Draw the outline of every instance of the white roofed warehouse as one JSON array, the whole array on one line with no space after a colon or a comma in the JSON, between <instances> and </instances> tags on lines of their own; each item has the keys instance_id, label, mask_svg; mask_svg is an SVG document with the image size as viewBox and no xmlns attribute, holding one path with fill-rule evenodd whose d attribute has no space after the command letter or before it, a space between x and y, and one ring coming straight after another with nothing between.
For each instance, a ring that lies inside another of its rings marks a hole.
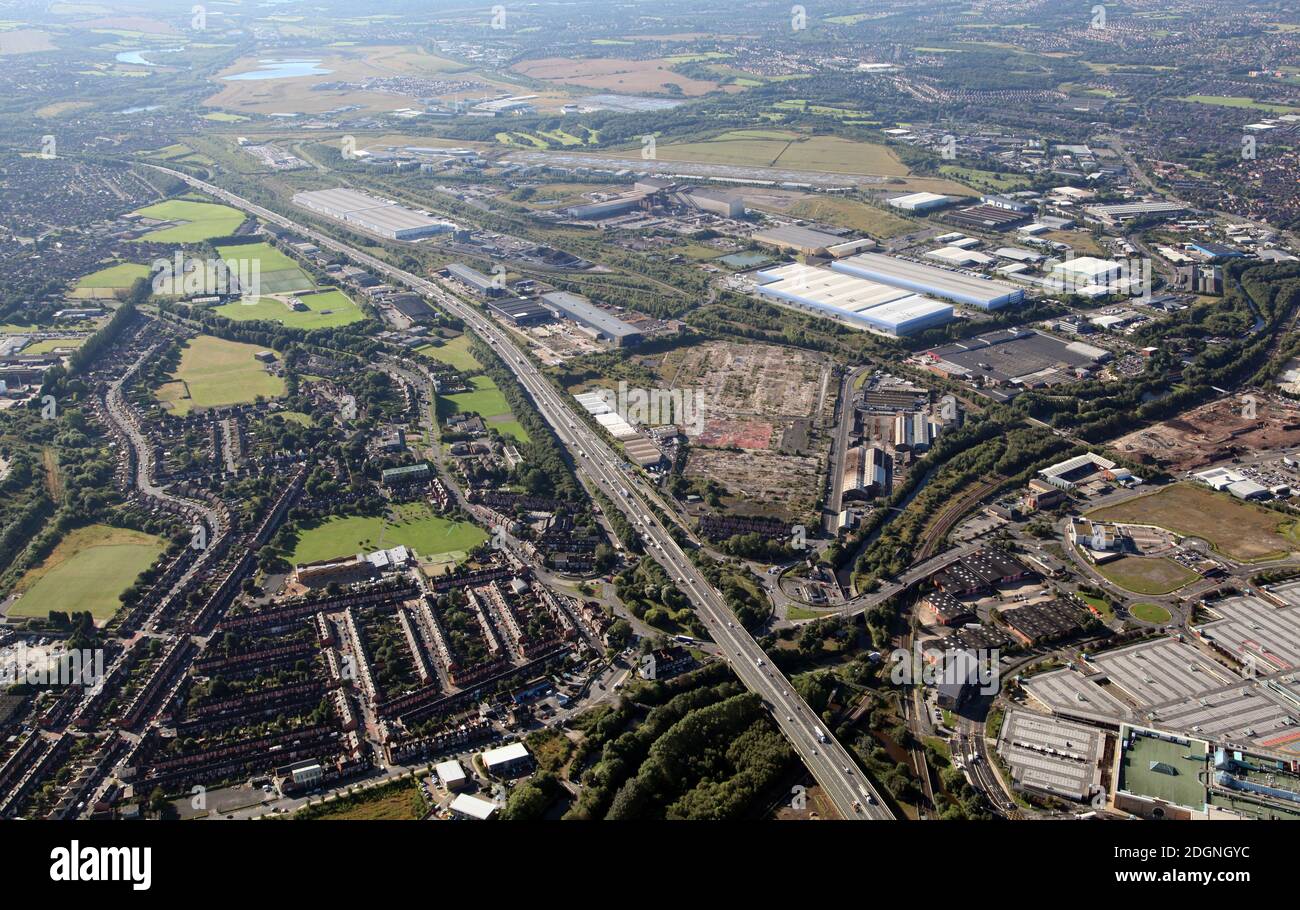
<instances>
[{"instance_id":1,"label":"white roofed warehouse","mask_svg":"<svg viewBox=\"0 0 1300 910\"><path fill-rule=\"evenodd\" d=\"M831 269L883 284L953 301L986 310L992 310L1021 302L1024 298L1024 290L1009 284L966 275L877 253L862 253L831 263Z\"/></svg>"},{"instance_id":2,"label":"white roofed warehouse","mask_svg":"<svg viewBox=\"0 0 1300 910\"><path fill-rule=\"evenodd\" d=\"M904 336L953 321L953 306L914 293L826 269L795 263L761 271L756 274L758 294L852 326L896 336Z\"/></svg>"},{"instance_id":3,"label":"white roofed warehouse","mask_svg":"<svg viewBox=\"0 0 1300 910\"><path fill-rule=\"evenodd\" d=\"M924 212L941 208L953 202L953 199L945 195L926 192L918 192L888 199L888 204L892 207L905 211L914 212Z\"/></svg>"},{"instance_id":4,"label":"white roofed warehouse","mask_svg":"<svg viewBox=\"0 0 1300 910\"><path fill-rule=\"evenodd\" d=\"M455 226L449 222L439 220L400 205L392 201L350 189L337 188L325 190L300 192L292 198L295 205L386 238L396 240L414 240L454 230Z\"/></svg>"}]
</instances>

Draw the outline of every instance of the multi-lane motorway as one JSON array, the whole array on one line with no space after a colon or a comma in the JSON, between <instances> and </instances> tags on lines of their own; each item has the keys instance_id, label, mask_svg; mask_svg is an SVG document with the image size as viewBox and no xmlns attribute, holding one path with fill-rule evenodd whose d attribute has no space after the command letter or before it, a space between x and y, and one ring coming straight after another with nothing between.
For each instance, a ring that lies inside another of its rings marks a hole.
<instances>
[{"instance_id":1,"label":"multi-lane motorway","mask_svg":"<svg viewBox=\"0 0 1300 910\"><path fill-rule=\"evenodd\" d=\"M656 494L633 476L625 462L577 415L528 358L517 350L506 333L475 309L434 282L395 267L386 262L250 202L219 187L174 170L153 166L235 207L292 230L324 247L433 299L468 326L498 353L533 399L535 405L572 456L580 475L600 490L623 511L645 539L648 554L660 562L692 600L703 623L742 682L761 696L778 725L843 819L893 819L879 792L780 671L771 665L759 644L738 624L720 594L707 581L656 516L648 501L658 502Z\"/></svg>"}]
</instances>

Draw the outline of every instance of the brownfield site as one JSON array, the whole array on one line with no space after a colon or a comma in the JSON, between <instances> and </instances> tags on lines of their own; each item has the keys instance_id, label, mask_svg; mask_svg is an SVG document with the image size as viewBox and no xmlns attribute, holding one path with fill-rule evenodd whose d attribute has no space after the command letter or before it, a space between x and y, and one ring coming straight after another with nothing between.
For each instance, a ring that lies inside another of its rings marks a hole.
<instances>
[{"instance_id":1,"label":"brownfield site","mask_svg":"<svg viewBox=\"0 0 1300 910\"><path fill-rule=\"evenodd\" d=\"M1173 472L1184 472L1217 463L1248 452L1300 446L1300 409L1257 394L1254 418L1243 417L1247 404L1241 396L1226 398L1200 407L1165 422L1122 436L1109 445L1131 459L1157 464Z\"/></svg>"}]
</instances>

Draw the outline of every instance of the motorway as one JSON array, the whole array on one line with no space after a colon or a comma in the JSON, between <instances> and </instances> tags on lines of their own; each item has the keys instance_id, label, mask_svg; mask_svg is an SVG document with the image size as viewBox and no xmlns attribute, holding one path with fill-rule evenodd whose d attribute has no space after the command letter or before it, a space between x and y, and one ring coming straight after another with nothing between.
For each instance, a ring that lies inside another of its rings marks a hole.
<instances>
[{"instance_id":1,"label":"motorway","mask_svg":"<svg viewBox=\"0 0 1300 910\"><path fill-rule=\"evenodd\" d=\"M514 348L507 333L473 308L432 281L421 278L215 186L178 171L150 165L237 208L298 233L321 246L434 299L493 348L532 398L535 406L570 453L578 473L604 492L626 515L647 541L647 552L660 563L690 597L702 622L741 681L761 696L784 735L844 819L894 819L892 811L849 754L778 669L772 666L759 645L734 618L720 593L710 585L656 516L646 500L653 501L665 515L668 511L643 481L634 480L630 467L576 414L531 361Z\"/></svg>"}]
</instances>

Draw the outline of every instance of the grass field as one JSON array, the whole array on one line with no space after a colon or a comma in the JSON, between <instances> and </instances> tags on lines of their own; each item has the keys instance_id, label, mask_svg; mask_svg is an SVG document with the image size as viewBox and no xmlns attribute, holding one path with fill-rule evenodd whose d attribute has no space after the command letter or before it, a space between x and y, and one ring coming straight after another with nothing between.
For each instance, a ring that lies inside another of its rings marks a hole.
<instances>
[{"instance_id":1,"label":"grass field","mask_svg":"<svg viewBox=\"0 0 1300 910\"><path fill-rule=\"evenodd\" d=\"M135 214L153 219L186 223L146 233L141 239L156 242L190 243L229 235L244 222L245 215L236 209L213 203L178 200L170 200L138 210Z\"/></svg>"},{"instance_id":2,"label":"grass field","mask_svg":"<svg viewBox=\"0 0 1300 910\"><path fill-rule=\"evenodd\" d=\"M1156 604L1141 602L1131 605L1130 614L1137 619L1156 624L1163 624L1168 622L1173 618L1168 610Z\"/></svg>"},{"instance_id":3,"label":"grass field","mask_svg":"<svg viewBox=\"0 0 1300 910\"><path fill-rule=\"evenodd\" d=\"M486 376L475 376L470 379L475 391L445 396L446 400L454 404L456 411L479 414L490 428L494 428L504 435L525 442L529 441L528 435L519 423L513 419L509 406L494 380Z\"/></svg>"},{"instance_id":4,"label":"grass field","mask_svg":"<svg viewBox=\"0 0 1300 910\"><path fill-rule=\"evenodd\" d=\"M1244 96L1218 96L1195 94L1179 99L1188 102L1218 106L1245 108L1279 114L1300 113L1300 107L1285 104L1261 102Z\"/></svg>"},{"instance_id":5,"label":"grass field","mask_svg":"<svg viewBox=\"0 0 1300 910\"><path fill-rule=\"evenodd\" d=\"M237 244L218 246L217 251L223 260L243 260L256 263L259 271L260 292L264 294L275 294L314 289L314 282L297 264L293 259L267 242L249 244Z\"/></svg>"},{"instance_id":6,"label":"grass field","mask_svg":"<svg viewBox=\"0 0 1300 910\"><path fill-rule=\"evenodd\" d=\"M835 173L892 176L906 176L909 172L907 166L887 146L825 136L804 137L797 133L775 130L734 130L701 142L657 144L657 156L663 160L746 166L766 166Z\"/></svg>"},{"instance_id":7,"label":"grass field","mask_svg":"<svg viewBox=\"0 0 1300 910\"><path fill-rule=\"evenodd\" d=\"M444 557L462 558L465 552L487 539L487 534L472 523L449 520L435 515L425 503L410 503L397 506L385 516L358 516L332 517L317 526L301 531L290 561L299 564L350 556L363 552L403 545L415 550L421 558Z\"/></svg>"},{"instance_id":8,"label":"grass field","mask_svg":"<svg viewBox=\"0 0 1300 910\"><path fill-rule=\"evenodd\" d=\"M286 385L282 379L268 373L263 365L254 359L254 355L263 349L257 346L228 341L210 336L200 335L188 342L184 349L179 367L167 383L158 390L157 398L175 414L182 416L194 409L253 402L258 396L273 397L284 394Z\"/></svg>"},{"instance_id":9,"label":"grass field","mask_svg":"<svg viewBox=\"0 0 1300 910\"><path fill-rule=\"evenodd\" d=\"M265 320L279 323L287 327L307 330L342 326L364 320L365 315L358 305L339 290L331 289L323 292L299 295L299 300L310 309L306 312L290 310L285 303L273 298L262 297L248 303L237 301L214 308L213 312L237 321Z\"/></svg>"},{"instance_id":10,"label":"grass field","mask_svg":"<svg viewBox=\"0 0 1300 910\"><path fill-rule=\"evenodd\" d=\"M475 372L483 367L470 352L468 335L460 335L455 338L447 340L442 345L427 345L416 349L416 353L445 364L463 372Z\"/></svg>"},{"instance_id":11,"label":"grass field","mask_svg":"<svg viewBox=\"0 0 1300 910\"><path fill-rule=\"evenodd\" d=\"M789 210L790 214L827 223L880 237L894 237L916 229L918 225L884 210L852 199L829 197L813 197L797 203Z\"/></svg>"},{"instance_id":12,"label":"grass field","mask_svg":"<svg viewBox=\"0 0 1300 910\"><path fill-rule=\"evenodd\" d=\"M1240 561L1255 561L1281 557L1300 547L1295 536L1295 523L1276 513L1256 505L1242 502L1225 493L1217 493L1197 484L1179 483L1147 495L1089 513L1091 519L1114 522L1153 525L1183 535L1204 539L1225 556Z\"/></svg>"},{"instance_id":13,"label":"grass field","mask_svg":"<svg viewBox=\"0 0 1300 910\"><path fill-rule=\"evenodd\" d=\"M21 354L26 355L46 354L61 349L78 349L85 343L86 338L71 338L69 339L47 339L36 342L22 349Z\"/></svg>"},{"instance_id":14,"label":"grass field","mask_svg":"<svg viewBox=\"0 0 1300 910\"><path fill-rule=\"evenodd\" d=\"M944 165L939 168L940 173L967 184L986 187L998 192L1018 190L1030 184L1029 177L1012 172L1004 173L962 167L954 165Z\"/></svg>"},{"instance_id":15,"label":"grass field","mask_svg":"<svg viewBox=\"0 0 1300 910\"><path fill-rule=\"evenodd\" d=\"M346 796L325 804L310 807L293 818L339 821L414 821L423 817L425 810L415 784L409 780L399 780Z\"/></svg>"},{"instance_id":16,"label":"grass field","mask_svg":"<svg viewBox=\"0 0 1300 910\"><path fill-rule=\"evenodd\" d=\"M1167 558L1161 557L1146 557L1124 556L1119 559L1098 566L1097 571L1117 585L1129 591L1140 594L1155 595L1167 594L1199 578L1196 573Z\"/></svg>"},{"instance_id":17,"label":"grass field","mask_svg":"<svg viewBox=\"0 0 1300 910\"><path fill-rule=\"evenodd\" d=\"M116 292L129 289L138 278L149 278L150 271L147 265L121 262L80 278L70 296L80 299L111 298L116 296Z\"/></svg>"},{"instance_id":18,"label":"grass field","mask_svg":"<svg viewBox=\"0 0 1300 910\"><path fill-rule=\"evenodd\" d=\"M119 596L163 552L164 542L161 538L135 531L100 525L91 525L68 533L42 564L26 573L15 589L23 595L8 612L9 617L46 617L50 611L90 611L98 623L110 619L120 606Z\"/></svg>"}]
</instances>

